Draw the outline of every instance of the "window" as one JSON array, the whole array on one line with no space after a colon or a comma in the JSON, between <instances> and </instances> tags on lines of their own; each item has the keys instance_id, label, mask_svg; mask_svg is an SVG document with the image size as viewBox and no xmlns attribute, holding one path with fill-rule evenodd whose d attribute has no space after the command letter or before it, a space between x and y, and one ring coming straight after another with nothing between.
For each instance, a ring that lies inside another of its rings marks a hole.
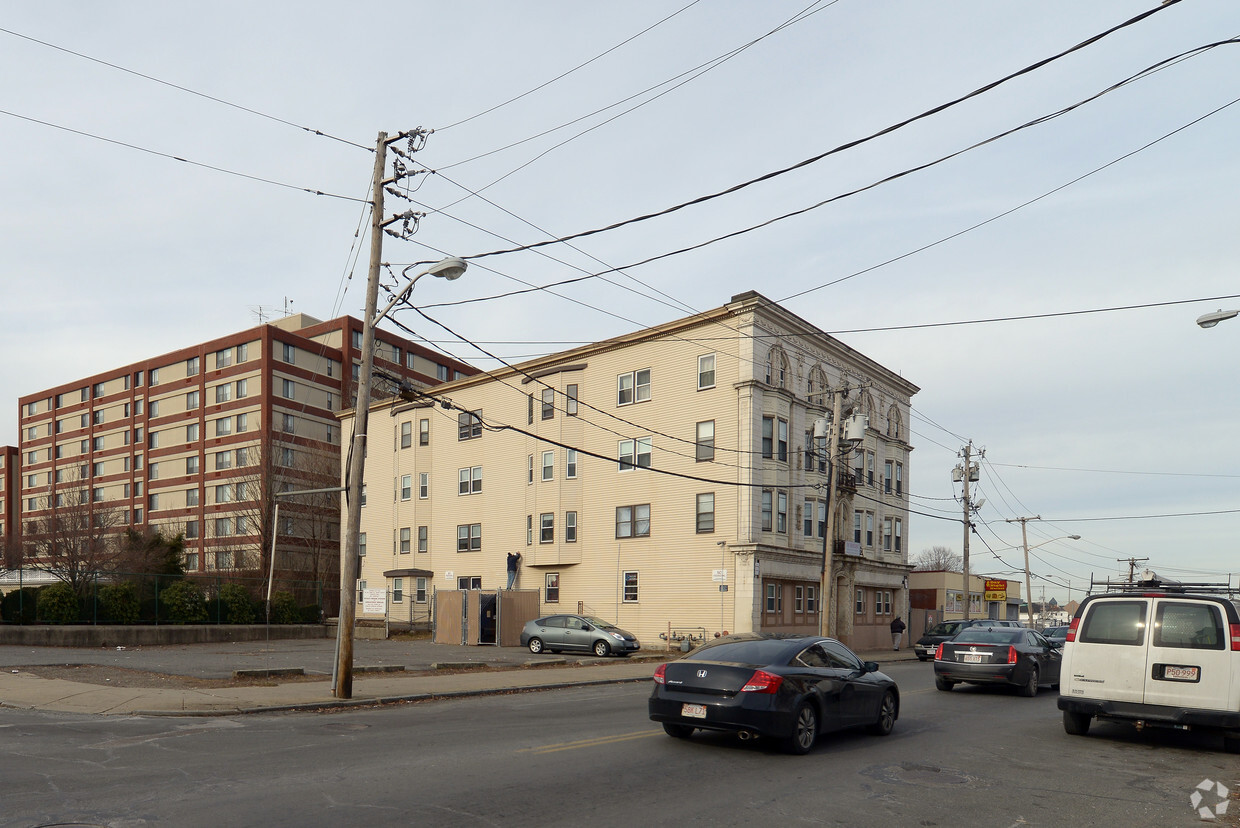
<instances>
[{"instance_id":1,"label":"window","mask_svg":"<svg viewBox=\"0 0 1240 828\"><path fill-rule=\"evenodd\" d=\"M362 603L364 599L364 594L367 587L367 581L363 579L359 579L357 582L357 602Z\"/></svg>"},{"instance_id":2,"label":"window","mask_svg":"<svg viewBox=\"0 0 1240 828\"><path fill-rule=\"evenodd\" d=\"M479 551L481 548L481 523L458 525L457 530L457 552L474 551Z\"/></svg>"},{"instance_id":3,"label":"window","mask_svg":"<svg viewBox=\"0 0 1240 828\"><path fill-rule=\"evenodd\" d=\"M883 615L883 590L875 590L874 594L875 602L875 615Z\"/></svg>"},{"instance_id":4,"label":"window","mask_svg":"<svg viewBox=\"0 0 1240 828\"><path fill-rule=\"evenodd\" d=\"M616 538L643 537L648 537L650 533L650 504L641 504L637 505L616 507Z\"/></svg>"},{"instance_id":5,"label":"window","mask_svg":"<svg viewBox=\"0 0 1240 828\"><path fill-rule=\"evenodd\" d=\"M807 538L811 537L813 533L813 521L815 505L815 501L807 498L804 502L802 518L803 522L803 535Z\"/></svg>"},{"instance_id":6,"label":"window","mask_svg":"<svg viewBox=\"0 0 1240 828\"><path fill-rule=\"evenodd\" d=\"M410 500L412 496L412 475L403 475L400 479L400 499L404 501Z\"/></svg>"},{"instance_id":7,"label":"window","mask_svg":"<svg viewBox=\"0 0 1240 828\"><path fill-rule=\"evenodd\" d=\"M576 416L578 413L578 384L568 384L566 387L566 404L565 413L569 416Z\"/></svg>"},{"instance_id":8,"label":"window","mask_svg":"<svg viewBox=\"0 0 1240 828\"><path fill-rule=\"evenodd\" d=\"M778 437L777 442L777 459L782 462L787 462L788 458L788 421L781 418L777 422L778 429L777 432Z\"/></svg>"},{"instance_id":9,"label":"window","mask_svg":"<svg viewBox=\"0 0 1240 828\"><path fill-rule=\"evenodd\" d=\"M148 385L153 386L158 384L159 380L159 369L151 369L149 372L149 378Z\"/></svg>"},{"instance_id":10,"label":"window","mask_svg":"<svg viewBox=\"0 0 1240 828\"><path fill-rule=\"evenodd\" d=\"M215 503L226 503L233 502L234 498L234 488L229 484L215 485Z\"/></svg>"},{"instance_id":11,"label":"window","mask_svg":"<svg viewBox=\"0 0 1240 828\"><path fill-rule=\"evenodd\" d=\"M406 421L401 423L400 430L400 449L406 449L412 446L412 421Z\"/></svg>"},{"instance_id":12,"label":"window","mask_svg":"<svg viewBox=\"0 0 1240 828\"><path fill-rule=\"evenodd\" d=\"M154 418L158 416L159 406L159 400L152 400L149 405L148 414L149 417ZM128 416L128 402L125 405L125 416Z\"/></svg>"},{"instance_id":13,"label":"window","mask_svg":"<svg viewBox=\"0 0 1240 828\"><path fill-rule=\"evenodd\" d=\"M540 524L540 534L539 539L540 543L550 543L554 541L554 513L542 513L539 518Z\"/></svg>"},{"instance_id":14,"label":"window","mask_svg":"<svg viewBox=\"0 0 1240 828\"><path fill-rule=\"evenodd\" d=\"M215 386L215 404L221 404L230 401L232 397L232 385L229 383L226 383Z\"/></svg>"},{"instance_id":15,"label":"window","mask_svg":"<svg viewBox=\"0 0 1240 828\"><path fill-rule=\"evenodd\" d=\"M415 592L415 602L420 603L427 603L427 578L423 577L420 577L414 580L416 585Z\"/></svg>"},{"instance_id":16,"label":"window","mask_svg":"<svg viewBox=\"0 0 1240 828\"><path fill-rule=\"evenodd\" d=\"M715 497L713 493L699 493L696 497L696 533L709 533L714 531L715 525Z\"/></svg>"},{"instance_id":17,"label":"window","mask_svg":"<svg viewBox=\"0 0 1240 828\"><path fill-rule=\"evenodd\" d=\"M565 473L566 479L575 479L577 476L578 463L577 458L577 449L565 449L566 467Z\"/></svg>"},{"instance_id":18,"label":"window","mask_svg":"<svg viewBox=\"0 0 1240 828\"><path fill-rule=\"evenodd\" d=\"M895 519L894 524L894 550L897 554L902 552L902 521L899 519Z\"/></svg>"},{"instance_id":19,"label":"window","mask_svg":"<svg viewBox=\"0 0 1240 828\"><path fill-rule=\"evenodd\" d=\"M186 426L186 442L196 442L199 438L199 424L195 422L196 423L191 423Z\"/></svg>"},{"instance_id":20,"label":"window","mask_svg":"<svg viewBox=\"0 0 1240 828\"><path fill-rule=\"evenodd\" d=\"M534 397L533 393L527 394L527 424L532 425L534 421Z\"/></svg>"},{"instance_id":21,"label":"window","mask_svg":"<svg viewBox=\"0 0 1240 828\"><path fill-rule=\"evenodd\" d=\"M550 603L558 603L559 597L559 573L547 573L545 576L545 602Z\"/></svg>"},{"instance_id":22,"label":"window","mask_svg":"<svg viewBox=\"0 0 1240 828\"><path fill-rule=\"evenodd\" d=\"M865 544L868 548L874 546L874 515L870 512L866 512L865 516L866 524Z\"/></svg>"},{"instance_id":23,"label":"window","mask_svg":"<svg viewBox=\"0 0 1240 828\"><path fill-rule=\"evenodd\" d=\"M696 423L696 462L713 461L714 455L715 422L711 420Z\"/></svg>"},{"instance_id":24,"label":"window","mask_svg":"<svg viewBox=\"0 0 1240 828\"><path fill-rule=\"evenodd\" d=\"M817 613L816 591L816 587L811 585L806 588L806 613Z\"/></svg>"},{"instance_id":25,"label":"window","mask_svg":"<svg viewBox=\"0 0 1240 828\"><path fill-rule=\"evenodd\" d=\"M564 539L565 543L575 543L577 540L577 511L567 511L565 514L565 522Z\"/></svg>"},{"instance_id":26,"label":"window","mask_svg":"<svg viewBox=\"0 0 1240 828\"><path fill-rule=\"evenodd\" d=\"M619 444L619 470L624 471L636 468L647 468L651 466L652 437L644 437L633 440L622 440Z\"/></svg>"},{"instance_id":27,"label":"window","mask_svg":"<svg viewBox=\"0 0 1240 828\"><path fill-rule=\"evenodd\" d=\"M764 489L761 494L761 522L760 526L762 531L771 531L773 527L773 491L769 489Z\"/></svg>"},{"instance_id":28,"label":"window","mask_svg":"<svg viewBox=\"0 0 1240 828\"><path fill-rule=\"evenodd\" d=\"M358 536L358 557L365 557L367 553L367 533L361 531Z\"/></svg>"},{"instance_id":29,"label":"window","mask_svg":"<svg viewBox=\"0 0 1240 828\"><path fill-rule=\"evenodd\" d=\"M282 361L291 365L296 363L296 348L294 345L287 343L282 343Z\"/></svg>"},{"instance_id":30,"label":"window","mask_svg":"<svg viewBox=\"0 0 1240 828\"><path fill-rule=\"evenodd\" d=\"M92 414L92 421L94 425L99 425L104 423L105 419L104 411L101 409L97 409Z\"/></svg>"},{"instance_id":31,"label":"window","mask_svg":"<svg viewBox=\"0 0 1240 828\"><path fill-rule=\"evenodd\" d=\"M232 432L232 419L229 417L225 417L215 420L215 436L218 437L230 435Z\"/></svg>"},{"instance_id":32,"label":"window","mask_svg":"<svg viewBox=\"0 0 1240 828\"><path fill-rule=\"evenodd\" d=\"M457 578L458 586L457 588L461 590L476 589L481 589L481 576L461 576Z\"/></svg>"},{"instance_id":33,"label":"window","mask_svg":"<svg viewBox=\"0 0 1240 828\"><path fill-rule=\"evenodd\" d=\"M774 417L763 416L762 421L761 449L762 457L768 459L774 458Z\"/></svg>"},{"instance_id":34,"label":"window","mask_svg":"<svg viewBox=\"0 0 1240 828\"><path fill-rule=\"evenodd\" d=\"M215 358L215 367L217 370L222 368L229 367L232 363L232 349L224 349L216 352L214 356Z\"/></svg>"},{"instance_id":35,"label":"window","mask_svg":"<svg viewBox=\"0 0 1240 828\"><path fill-rule=\"evenodd\" d=\"M429 473L419 473L419 499L427 499L429 492Z\"/></svg>"},{"instance_id":36,"label":"window","mask_svg":"<svg viewBox=\"0 0 1240 828\"><path fill-rule=\"evenodd\" d=\"M393 578L392 599L392 603L403 603L403 578Z\"/></svg>"},{"instance_id":37,"label":"window","mask_svg":"<svg viewBox=\"0 0 1240 828\"><path fill-rule=\"evenodd\" d=\"M463 440L479 438L482 432L481 410L471 412L461 412L458 416L458 440Z\"/></svg>"},{"instance_id":38,"label":"window","mask_svg":"<svg viewBox=\"0 0 1240 828\"><path fill-rule=\"evenodd\" d=\"M236 362L241 363L248 361L248 343L242 343L236 347Z\"/></svg>"},{"instance_id":39,"label":"window","mask_svg":"<svg viewBox=\"0 0 1240 828\"><path fill-rule=\"evenodd\" d=\"M243 378L244 379L237 380L235 384L236 390L236 396L238 399L248 397L248 380ZM331 408L330 403L327 408Z\"/></svg>"},{"instance_id":40,"label":"window","mask_svg":"<svg viewBox=\"0 0 1240 828\"><path fill-rule=\"evenodd\" d=\"M885 494L891 494L893 490L893 461L888 460L884 462L884 484L883 486Z\"/></svg>"},{"instance_id":41,"label":"window","mask_svg":"<svg viewBox=\"0 0 1240 828\"><path fill-rule=\"evenodd\" d=\"M282 421L282 432L289 434L296 434L296 417L290 413L283 413L281 417Z\"/></svg>"},{"instance_id":42,"label":"window","mask_svg":"<svg viewBox=\"0 0 1240 828\"><path fill-rule=\"evenodd\" d=\"M780 388L787 388L788 360L782 349L777 346L771 349L768 355L765 380L768 385L774 385Z\"/></svg>"},{"instance_id":43,"label":"window","mask_svg":"<svg viewBox=\"0 0 1240 828\"><path fill-rule=\"evenodd\" d=\"M897 496L902 495L903 464L897 462L895 465L895 493Z\"/></svg>"},{"instance_id":44,"label":"window","mask_svg":"<svg viewBox=\"0 0 1240 828\"><path fill-rule=\"evenodd\" d=\"M884 614L889 615L893 614L893 608L892 593L889 591L884 591Z\"/></svg>"},{"instance_id":45,"label":"window","mask_svg":"<svg viewBox=\"0 0 1240 828\"><path fill-rule=\"evenodd\" d=\"M196 409L199 405L199 390L193 390L186 393L186 409Z\"/></svg>"},{"instance_id":46,"label":"window","mask_svg":"<svg viewBox=\"0 0 1240 828\"><path fill-rule=\"evenodd\" d=\"M473 467L458 469L458 495L468 495L482 492L482 466L475 466Z\"/></svg>"},{"instance_id":47,"label":"window","mask_svg":"<svg viewBox=\"0 0 1240 828\"><path fill-rule=\"evenodd\" d=\"M417 551L420 553L424 553L428 551L428 526L422 525L418 527L418 544Z\"/></svg>"},{"instance_id":48,"label":"window","mask_svg":"<svg viewBox=\"0 0 1240 828\"><path fill-rule=\"evenodd\" d=\"M892 518L884 518L883 523L883 550L888 552L892 551L893 535L892 537L893 525Z\"/></svg>"},{"instance_id":49,"label":"window","mask_svg":"<svg viewBox=\"0 0 1240 828\"><path fill-rule=\"evenodd\" d=\"M526 545L529 546L533 543L533 514L527 514L526 541Z\"/></svg>"},{"instance_id":50,"label":"window","mask_svg":"<svg viewBox=\"0 0 1240 828\"><path fill-rule=\"evenodd\" d=\"M232 467L232 462L233 456L231 451L220 451L215 453L214 457L216 470L228 469Z\"/></svg>"},{"instance_id":51,"label":"window","mask_svg":"<svg viewBox=\"0 0 1240 828\"><path fill-rule=\"evenodd\" d=\"M554 404L555 390L550 388L544 388L541 393L541 420L548 420L553 419L555 409Z\"/></svg>"},{"instance_id":52,"label":"window","mask_svg":"<svg viewBox=\"0 0 1240 828\"><path fill-rule=\"evenodd\" d=\"M236 415L236 430L239 434L248 430L248 414L244 413ZM329 425L329 433L331 428ZM329 442L331 442L330 437L329 438Z\"/></svg>"},{"instance_id":53,"label":"window","mask_svg":"<svg viewBox=\"0 0 1240 828\"><path fill-rule=\"evenodd\" d=\"M715 370L716 362L716 357L714 353L707 355L703 355L698 357L698 377L697 386L698 390L702 390L715 387L716 381L716 374Z\"/></svg>"},{"instance_id":54,"label":"window","mask_svg":"<svg viewBox=\"0 0 1240 828\"><path fill-rule=\"evenodd\" d=\"M782 585L774 583L767 583L765 593L765 611L768 613L782 613Z\"/></svg>"},{"instance_id":55,"label":"window","mask_svg":"<svg viewBox=\"0 0 1240 828\"><path fill-rule=\"evenodd\" d=\"M450 370L448 366L436 364L436 377L439 381L444 382L448 381L450 378Z\"/></svg>"},{"instance_id":56,"label":"window","mask_svg":"<svg viewBox=\"0 0 1240 828\"><path fill-rule=\"evenodd\" d=\"M871 487L874 487L875 483L875 452L866 452L866 484Z\"/></svg>"},{"instance_id":57,"label":"window","mask_svg":"<svg viewBox=\"0 0 1240 828\"><path fill-rule=\"evenodd\" d=\"M198 506L200 501L200 496L199 489L195 488L185 490L186 506Z\"/></svg>"},{"instance_id":58,"label":"window","mask_svg":"<svg viewBox=\"0 0 1240 828\"><path fill-rule=\"evenodd\" d=\"M159 479L159 462L153 462L149 464L148 471L148 479Z\"/></svg>"},{"instance_id":59,"label":"window","mask_svg":"<svg viewBox=\"0 0 1240 828\"><path fill-rule=\"evenodd\" d=\"M855 591L855 610L856 614L864 615L865 611L865 592L862 588Z\"/></svg>"},{"instance_id":60,"label":"window","mask_svg":"<svg viewBox=\"0 0 1240 828\"><path fill-rule=\"evenodd\" d=\"M617 382L617 399L618 405L626 405L650 400L651 391L651 372L649 368L619 375Z\"/></svg>"},{"instance_id":61,"label":"window","mask_svg":"<svg viewBox=\"0 0 1240 828\"><path fill-rule=\"evenodd\" d=\"M185 523L184 536L187 539L195 539L199 537L199 522L196 520L190 520Z\"/></svg>"},{"instance_id":62,"label":"window","mask_svg":"<svg viewBox=\"0 0 1240 828\"><path fill-rule=\"evenodd\" d=\"M214 535L217 537L225 537L232 534L233 524L231 518L214 518Z\"/></svg>"},{"instance_id":63,"label":"window","mask_svg":"<svg viewBox=\"0 0 1240 828\"><path fill-rule=\"evenodd\" d=\"M403 527L399 529L399 554L408 554L411 550L411 529L407 527Z\"/></svg>"},{"instance_id":64,"label":"window","mask_svg":"<svg viewBox=\"0 0 1240 828\"><path fill-rule=\"evenodd\" d=\"M639 580L637 571L627 571L623 573L623 602L628 603L634 603L638 601L639 592L638 589Z\"/></svg>"},{"instance_id":65,"label":"window","mask_svg":"<svg viewBox=\"0 0 1240 828\"><path fill-rule=\"evenodd\" d=\"M794 593L794 606L793 610L795 614L803 614L804 610L804 586L799 584L795 586Z\"/></svg>"},{"instance_id":66,"label":"window","mask_svg":"<svg viewBox=\"0 0 1240 828\"><path fill-rule=\"evenodd\" d=\"M419 421L419 446L425 446L429 444L429 419L423 419Z\"/></svg>"},{"instance_id":67,"label":"window","mask_svg":"<svg viewBox=\"0 0 1240 828\"><path fill-rule=\"evenodd\" d=\"M293 380L287 379L281 379L281 395L283 398L292 400L296 398L296 384Z\"/></svg>"},{"instance_id":68,"label":"window","mask_svg":"<svg viewBox=\"0 0 1240 828\"><path fill-rule=\"evenodd\" d=\"M542 454L542 470L541 479L545 481L553 480L554 462L554 451L544 451Z\"/></svg>"},{"instance_id":69,"label":"window","mask_svg":"<svg viewBox=\"0 0 1240 828\"><path fill-rule=\"evenodd\" d=\"M532 484L534 476L534 459L532 454L527 456L527 484Z\"/></svg>"},{"instance_id":70,"label":"window","mask_svg":"<svg viewBox=\"0 0 1240 828\"><path fill-rule=\"evenodd\" d=\"M1218 608L1201 603L1192 603L1177 601L1159 601L1155 613L1153 647L1205 650L1222 650L1227 648L1228 635Z\"/></svg>"},{"instance_id":71,"label":"window","mask_svg":"<svg viewBox=\"0 0 1240 828\"><path fill-rule=\"evenodd\" d=\"M780 533L787 533L787 516L788 502L787 493L783 491L779 491L776 495L776 531Z\"/></svg>"},{"instance_id":72,"label":"window","mask_svg":"<svg viewBox=\"0 0 1240 828\"><path fill-rule=\"evenodd\" d=\"M159 432L151 431L148 436L148 447L153 449L159 447ZM141 428L135 430L135 446L141 439Z\"/></svg>"}]
</instances>

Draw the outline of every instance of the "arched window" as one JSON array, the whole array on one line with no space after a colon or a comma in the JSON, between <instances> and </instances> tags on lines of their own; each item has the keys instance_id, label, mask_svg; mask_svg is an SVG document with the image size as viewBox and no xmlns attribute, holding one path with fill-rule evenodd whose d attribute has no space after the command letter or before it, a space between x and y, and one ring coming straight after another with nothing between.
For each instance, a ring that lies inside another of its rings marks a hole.
<instances>
[{"instance_id":1,"label":"arched window","mask_svg":"<svg viewBox=\"0 0 1240 828\"><path fill-rule=\"evenodd\" d=\"M825 373L821 366L814 366L809 372L807 388L807 397L811 404L816 404L825 406L829 404L829 394L830 390Z\"/></svg>"},{"instance_id":2,"label":"arched window","mask_svg":"<svg viewBox=\"0 0 1240 828\"><path fill-rule=\"evenodd\" d=\"M896 405L892 404L888 410L887 415L887 437L900 438L902 430L902 423L899 411Z\"/></svg>"},{"instance_id":3,"label":"arched window","mask_svg":"<svg viewBox=\"0 0 1240 828\"><path fill-rule=\"evenodd\" d=\"M787 388L790 371L788 358L781 347L773 346L768 353L765 382L770 385L774 385L779 388Z\"/></svg>"}]
</instances>

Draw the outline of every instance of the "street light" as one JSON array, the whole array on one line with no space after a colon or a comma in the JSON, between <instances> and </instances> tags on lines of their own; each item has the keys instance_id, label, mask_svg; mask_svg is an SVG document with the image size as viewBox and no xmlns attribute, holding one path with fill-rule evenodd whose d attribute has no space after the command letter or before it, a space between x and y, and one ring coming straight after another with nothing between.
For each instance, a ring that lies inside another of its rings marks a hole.
<instances>
[{"instance_id":1,"label":"street light","mask_svg":"<svg viewBox=\"0 0 1240 828\"><path fill-rule=\"evenodd\" d=\"M1209 328L1213 327L1222 321L1233 318L1240 314L1240 310L1229 310L1225 311L1221 309L1215 312L1205 314L1199 317L1196 322L1201 328Z\"/></svg>"},{"instance_id":2,"label":"street light","mask_svg":"<svg viewBox=\"0 0 1240 828\"><path fill-rule=\"evenodd\" d=\"M1076 534L1072 534L1046 540L1031 547L1027 543L1026 523L1030 520L1041 520L1040 515L1032 517L1024 517L1006 520L1005 522L1020 522L1022 526L1022 544L1024 551L1024 558L1026 581L1026 591L1029 621L1028 626L1032 629L1033 623L1032 582L1029 561L1029 551L1052 542L1069 539L1078 540L1082 537Z\"/></svg>"},{"instance_id":3,"label":"street light","mask_svg":"<svg viewBox=\"0 0 1240 828\"><path fill-rule=\"evenodd\" d=\"M372 226L371 259L367 290L361 354L361 369L355 407L353 445L349 457L347 492L348 517L344 544L342 548L340 609L338 618L337 655L332 687L333 694L338 698L350 699L352 694L353 630L356 611L356 600L353 596L357 575L360 528L360 505L366 452L365 448L373 371L374 339L375 326L401 301L409 295L418 279L429 274L451 281L460 277L468 266L464 260L454 257L446 258L415 275L380 312L376 313L382 237L381 216L382 204L377 195L375 217ZM382 178L382 158L376 160L376 182ZM403 270L404 277L415 264Z\"/></svg>"}]
</instances>

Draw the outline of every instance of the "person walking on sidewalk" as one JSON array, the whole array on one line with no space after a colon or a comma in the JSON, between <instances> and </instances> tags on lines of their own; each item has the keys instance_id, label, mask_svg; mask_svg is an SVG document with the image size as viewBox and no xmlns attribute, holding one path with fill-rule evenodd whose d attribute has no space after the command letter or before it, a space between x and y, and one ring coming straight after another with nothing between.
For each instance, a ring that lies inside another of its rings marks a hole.
<instances>
[{"instance_id":1,"label":"person walking on sidewalk","mask_svg":"<svg viewBox=\"0 0 1240 828\"><path fill-rule=\"evenodd\" d=\"M517 576L519 564L522 556L519 552L515 553L510 552L507 556L507 589L510 590L512 589Z\"/></svg>"},{"instance_id":2,"label":"person walking on sidewalk","mask_svg":"<svg viewBox=\"0 0 1240 828\"><path fill-rule=\"evenodd\" d=\"M901 617L897 616L890 624L890 630L892 634L893 650L899 651L903 635L906 628L906 624Z\"/></svg>"}]
</instances>

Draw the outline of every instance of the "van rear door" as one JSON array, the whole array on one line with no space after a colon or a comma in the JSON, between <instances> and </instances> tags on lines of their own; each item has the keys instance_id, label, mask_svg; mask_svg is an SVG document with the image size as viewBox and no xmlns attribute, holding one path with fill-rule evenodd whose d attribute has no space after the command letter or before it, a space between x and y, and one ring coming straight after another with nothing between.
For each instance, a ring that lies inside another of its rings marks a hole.
<instances>
[{"instance_id":1,"label":"van rear door","mask_svg":"<svg viewBox=\"0 0 1240 828\"><path fill-rule=\"evenodd\" d=\"M1147 629L1152 607L1150 598L1134 596L1122 598L1087 601L1076 640L1066 646L1063 663L1064 673L1061 677L1064 695L1077 698L1091 698L1122 702L1142 703L1146 690Z\"/></svg>"},{"instance_id":2,"label":"van rear door","mask_svg":"<svg viewBox=\"0 0 1240 828\"><path fill-rule=\"evenodd\" d=\"M1153 621L1148 650L1148 668L1145 673L1144 703L1210 710L1227 710L1233 675L1229 628L1220 603L1177 597L1154 599Z\"/></svg>"}]
</instances>

